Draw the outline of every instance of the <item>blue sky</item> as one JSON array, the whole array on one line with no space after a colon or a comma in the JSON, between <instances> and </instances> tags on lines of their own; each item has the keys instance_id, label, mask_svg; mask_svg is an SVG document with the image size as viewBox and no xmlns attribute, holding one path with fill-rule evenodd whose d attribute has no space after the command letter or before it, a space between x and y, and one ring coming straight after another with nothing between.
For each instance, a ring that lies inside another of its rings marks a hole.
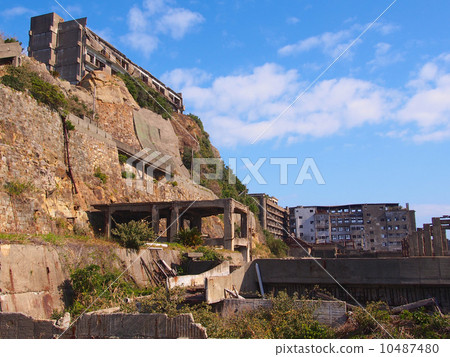
<instances>
[{"instance_id":1,"label":"blue sky","mask_svg":"<svg viewBox=\"0 0 450 357\"><path fill-rule=\"evenodd\" d=\"M251 192L264 192L276 196L284 206L341 204L363 202L408 202L416 212L418 224L430 221L432 215L450 214L449 163L450 115L450 2L442 0L428 1L398 0L383 15L322 77L317 78L393 1L254 0L201 1L151 0L141 1L74 1L60 0L61 4L75 17L88 17L88 26L113 44L134 61L183 94L187 113L192 112L200 117L226 162L231 157L238 157L237 174L243 180L249 172L240 158L247 157L254 163L261 157L268 158L259 170L268 184L262 185L251 179L248 185ZM18 37L26 48L30 16L54 11L69 21L70 17L54 0L34 1L18 1L0 6L0 28L4 33ZM295 182L304 158L313 158L325 181L323 186L314 180L307 180L299 186ZM288 166L288 184L280 184L280 167L269 164L269 158L296 157L299 164ZM304 90L308 89L290 109L282 113Z\"/></svg>"}]
</instances>

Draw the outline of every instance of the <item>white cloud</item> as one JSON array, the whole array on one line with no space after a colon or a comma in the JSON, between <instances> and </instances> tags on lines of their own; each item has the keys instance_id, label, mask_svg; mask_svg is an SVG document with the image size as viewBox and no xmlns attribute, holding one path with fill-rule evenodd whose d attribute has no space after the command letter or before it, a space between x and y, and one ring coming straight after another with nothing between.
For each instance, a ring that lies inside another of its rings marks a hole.
<instances>
[{"instance_id":1,"label":"white cloud","mask_svg":"<svg viewBox=\"0 0 450 357\"><path fill-rule=\"evenodd\" d=\"M187 32L188 32L196 26L204 21L203 15L193 12L187 9L179 8L174 9L169 9L162 17L158 22L157 29L162 33L170 33L171 37L175 39L180 39L184 37Z\"/></svg>"},{"instance_id":2,"label":"white cloud","mask_svg":"<svg viewBox=\"0 0 450 357\"><path fill-rule=\"evenodd\" d=\"M166 73L161 76L161 80L166 83L170 83L173 88L181 88L197 86L202 84L211 79L212 76L207 72L197 68L190 69L176 69L170 72Z\"/></svg>"},{"instance_id":3,"label":"white cloud","mask_svg":"<svg viewBox=\"0 0 450 357\"><path fill-rule=\"evenodd\" d=\"M286 19L286 23L292 25L297 24L300 20L296 17L290 17Z\"/></svg>"},{"instance_id":4,"label":"white cloud","mask_svg":"<svg viewBox=\"0 0 450 357\"><path fill-rule=\"evenodd\" d=\"M351 37L352 31L348 30L343 30L336 32L326 32L320 35L314 36L301 40L294 44L287 45L279 49L278 53L283 56L293 55L312 50L313 49L320 49L326 54L332 56L337 56L352 42L348 39Z\"/></svg>"},{"instance_id":5,"label":"white cloud","mask_svg":"<svg viewBox=\"0 0 450 357\"><path fill-rule=\"evenodd\" d=\"M205 20L201 14L184 8L174 8L175 1L169 0L144 0L141 6L135 5L130 9L127 16L127 20L129 32L121 37L122 42L137 50L142 50L147 57L157 49L161 35L168 35L177 40L182 39L186 34L194 29Z\"/></svg>"},{"instance_id":6,"label":"white cloud","mask_svg":"<svg viewBox=\"0 0 450 357\"><path fill-rule=\"evenodd\" d=\"M389 44L384 42L380 42L374 46L375 50L375 55L374 59L368 62L368 64L371 68L371 70L375 70L376 68L383 67L402 61L403 59L402 55L398 53L392 53L391 48L393 47Z\"/></svg>"},{"instance_id":7,"label":"white cloud","mask_svg":"<svg viewBox=\"0 0 450 357\"><path fill-rule=\"evenodd\" d=\"M270 63L255 68L252 72L216 78L208 87L200 87L191 78L192 72L178 69L164 76L168 79L188 78L184 83L180 81L174 82L180 86L186 103L193 108L207 122L214 140L224 145L232 145L239 142L249 143L260 133L264 132L263 140L278 137L289 137L292 142L294 136L301 137L307 136L320 137L335 134L341 130L352 128L368 123L376 123L388 117L396 94L366 81L347 78L320 82L295 105L272 125L271 123L291 102L307 83L302 82L296 70L287 70L276 64Z\"/></svg>"},{"instance_id":8,"label":"white cloud","mask_svg":"<svg viewBox=\"0 0 450 357\"><path fill-rule=\"evenodd\" d=\"M8 17L12 17L25 15L34 14L34 11L30 9L20 6L19 6L4 10L1 13L2 16Z\"/></svg>"}]
</instances>

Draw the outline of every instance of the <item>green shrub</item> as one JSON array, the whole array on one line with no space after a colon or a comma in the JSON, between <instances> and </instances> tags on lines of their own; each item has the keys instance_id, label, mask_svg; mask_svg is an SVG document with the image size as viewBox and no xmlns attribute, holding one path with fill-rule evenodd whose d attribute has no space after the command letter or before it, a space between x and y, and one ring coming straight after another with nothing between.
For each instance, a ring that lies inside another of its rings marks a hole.
<instances>
[{"instance_id":1,"label":"green shrub","mask_svg":"<svg viewBox=\"0 0 450 357\"><path fill-rule=\"evenodd\" d=\"M220 261L220 262L225 260L223 255L216 250L212 248L205 246L201 246L197 248L196 247L195 252L203 253L203 256L197 260L206 261Z\"/></svg>"},{"instance_id":2,"label":"green shrub","mask_svg":"<svg viewBox=\"0 0 450 357\"><path fill-rule=\"evenodd\" d=\"M368 303L365 309L359 307L355 309L353 314L353 318L357 326L357 330L360 335L367 335L371 334L375 332L384 334L384 332L380 325L384 327L390 320L389 308L385 302L378 301L380 302L372 302Z\"/></svg>"},{"instance_id":3,"label":"green shrub","mask_svg":"<svg viewBox=\"0 0 450 357\"><path fill-rule=\"evenodd\" d=\"M137 221L133 220L127 223L117 224L117 227L111 231L113 235L113 237L122 247L133 250L138 251L143 244L147 241L151 241L156 238L155 234L152 228L147 224L149 223L143 220Z\"/></svg>"},{"instance_id":4,"label":"green shrub","mask_svg":"<svg viewBox=\"0 0 450 357\"><path fill-rule=\"evenodd\" d=\"M122 163L122 165L126 163L128 159L127 155L119 153L118 156L118 158L121 165Z\"/></svg>"},{"instance_id":5,"label":"green shrub","mask_svg":"<svg viewBox=\"0 0 450 357\"><path fill-rule=\"evenodd\" d=\"M400 314L400 325L406 325L410 333L414 338L429 339L442 338L446 339L450 338L450 320L449 316L441 316L438 312L430 313L421 308L419 310L412 312L405 310Z\"/></svg>"},{"instance_id":6,"label":"green shrub","mask_svg":"<svg viewBox=\"0 0 450 357\"><path fill-rule=\"evenodd\" d=\"M170 182L173 187L177 187L178 185L177 181L174 181Z\"/></svg>"},{"instance_id":7,"label":"green shrub","mask_svg":"<svg viewBox=\"0 0 450 357\"><path fill-rule=\"evenodd\" d=\"M9 195L12 196L19 197L17 196L22 196L24 193L33 191L34 189L34 185L30 182L11 181L4 184L4 188Z\"/></svg>"},{"instance_id":8,"label":"green shrub","mask_svg":"<svg viewBox=\"0 0 450 357\"><path fill-rule=\"evenodd\" d=\"M73 124L70 120L65 120L65 126L67 131L71 131L75 130L75 126Z\"/></svg>"},{"instance_id":9,"label":"green shrub","mask_svg":"<svg viewBox=\"0 0 450 357\"><path fill-rule=\"evenodd\" d=\"M274 256L278 258L283 258L287 256L289 251L289 248L285 242L280 239L275 238L273 234L266 230L263 230L264 235L266 240L266 243L270 250L273 255Z\"/></svg>"},{"instance_id":10,"label":"green shrub","mask_svg":"<svg viewBox=\"0 0 450 357\"><path fill-rule=\"evenodd\" d=\"M203 240L201 236L201 232L196 228L195 227L192 229L182 229L178 232L176 241L184 246L197 246L203 244Z\"/></svg>"},{"instance_id":11,"label":"green shrub","mask_svg":"<svg viewBox=\"0 0 450 357\"><path fill-rule=\"evenodd\" d=\"M122 178L127 179L135 179L136 175L133 173L131 173L127 171L122 171Z\"/></svg>"},{"instance_id":12,"label":"green shrub","mask_svg":"<svg viewBox=\"0 0 450 357\"><path fill-rule=\"evenodd\" d=\"M8 75L4 75L1 79L1 83L14 89L18 91L24 91L25 89L25 84L20 78L10 75L6 74Z\"/></svg>"},{"instance_id":13,"label":"green shrub","mask_svg":"<svg viewBox=\"0 0 450 357\"><path fill-rule=\"evenodd\" d=\"M94 176L100 179L103 184L105 184L107 181L107 175L102 172L99 166L95 168Z\"/></svg>"},{"instance_id":14,"label":"green shrub","mask_svg":"<svg viewBox=\"0 0 450 357\"><path fill-rule=\"evenodd\" d=\"M39 102L43 103L47 105L51 108L55 110L62 109L67 107L67 101L63 93L58 87L44 81L40 78L38 76L34 76L31 81L30 94Z\"/></svg>"}]
</instances>

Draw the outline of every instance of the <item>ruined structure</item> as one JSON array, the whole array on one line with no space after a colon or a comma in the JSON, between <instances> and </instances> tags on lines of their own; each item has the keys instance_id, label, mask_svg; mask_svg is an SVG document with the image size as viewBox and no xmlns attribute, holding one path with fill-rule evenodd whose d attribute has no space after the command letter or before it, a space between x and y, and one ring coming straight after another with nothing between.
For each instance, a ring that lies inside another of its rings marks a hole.
<instances>
[{"instance_id":1,"label":"ruined structure","mask_svg":"<svg viewBox=\"0 0 450 357\"><path fill-rule=\"evenodd\" d=\"M359 250L379 252L379 251L402 252L402 241L412 234L415 230L415 211L409 209L409 207L403 208L397 203L381 203L379 204L361 204L330 206L299 206L290 208L290 222L291 230L298 238L310 243L322 244L333 242Z\"/></svg>"},{"instance_id":2,"label":"ruined structure","mask_svg":"<svg viewBox=\"0 0 450 357\"><path fill-rule=\"evenodd\" d=\"M0 65L11 65L16 66L20 65L20 56L22 51L22 47L21 46L18 42L15 42L3 43L0 38Z\"/></svg>"},{"instance_id":3,"label":"ruined structure","mask_svg":"<svg viewBox=\"0 0 450 357\"><path fill-rule=\"evenodd\" d=\"M87 17L65 22L56 12L43 15L32 17L29 35L29 43L28 52L30 56L47 65L47 70L58 72L61 77L73 84L77 84L86 74L95 70L103 70L110 74L120 73L129 74L139 79L159 92L168 99L176 111L182 113L184 110L182 94L172 90L146 70L134 63L118 50L87 27Z\"/></svg>"},{"instance_id":4,"label":"ruined structure","mask_svg":"<svg viewBox=\"0 0 450 357\"><path fill-rule=\"evenodd\" d=\"M432 224L424 224L422 228L418 228L416 232L413 232L409 238L409 256L442 256L449 255L449 244L446 235L446 230L450 230L450 216L445 216L443 217L432 217Z\"/></svg>"},{"instance_id":5,"label":"ruined structure","mask_svg":"<svg viewBox=\"0 0 450 357\"><path fill-rule=\"evenodd\" d=\"M283 239L287 239L289 234L289 212L288 208L284 208L278 205L278 200L274 197L269 196L265 194L248 194L255 199L258 204L259 208L259 218L262 228L267 230L273 234L276 238Z\"/></svg>"},{"instance_id":6,"label":"ruined structure","mask_svg":"<svg viewBox=\"0 0 450 357\"><path fill-rule=\"evenodd\" d=\"M211 200L194 201L152 202L130 203L102 204L94 204L93 207L102 212L104 217L104 231L109 238L111 232L111 228L115 222L122 222L138 218L151 217L153 229L157 235L160 235L160 221L165 220L167 232L161 232L162 235L166 235L166 240L170 242L175 241L176 236L180 229L186 226L186 222L192 228L197 228L201 233L202 229L202 218L216 215L223 214L224 228L224 236L220 238L216 237L210 237L204 240L206 245L217 246L222 246L228 250L241 252L245 261L249 261L250 257L251 241L249 231L249 208L232 198ZM235 224L240 227L240 237L236 237ZM239 220L235 219L238 215Z\"/></svg>"}]
</instances>

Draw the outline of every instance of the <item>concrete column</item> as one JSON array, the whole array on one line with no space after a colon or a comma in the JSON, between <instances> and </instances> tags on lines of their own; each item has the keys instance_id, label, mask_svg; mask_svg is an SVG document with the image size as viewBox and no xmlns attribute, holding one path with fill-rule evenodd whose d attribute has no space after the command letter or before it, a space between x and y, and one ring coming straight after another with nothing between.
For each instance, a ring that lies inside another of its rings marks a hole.
<instances>
[{"instance_id":1,"label":"concrete column","mask_svg":"<svg viewBox=\"0 0 450 357\"><path fill-rule=\"evenodd\" d=\"M191 221L191 228L197 228L201 233L202 229L202 217L199 215L197 215L193 217Z\"/></svg>"},{"instance_id":2,"label":"concrete column","mask_svg":"<svg viewBox=\"0 0 450 357\"><path fill-rule=\"evenodd\" d=\"M258 208L260 209L261 225L263 229L267 229L267 200L265 196L263 196L260 202L261 206Z\"/></svg>"},{"instance_id":3,"label":"concrete column","mask_svg":"<svg viewBox=\"0 0 450 357\"><path fill-rule=\"evenodd\" d=\"M107 211L105 211L105 217L104 215L105 221L105 233L107 238L110 238L111 236L111 228L112 222L111 215L111 211L108 207Z\"/></svg>"},{"instance_id":4,"label":"concrete column","mask_svg":"<svg viewBox=\"0 0 450 357\"><path fill-rule=\"evenodd\" d=\"M424 255L427 256L432 256L433 254L432 250L431 235L431 225L429 224L424 224L423 229L424 252Z\"/></svg>"},{"instance_id":5,"label":"concrete column","mask_svg":"<svg viewBox=\"0 0 450 357\"><path fill-rule=\"evenodd\" d=\"M179 208L178 206L174 206L171 210L170 217L170 219L168 223L169 233L168 238L169 236L169 242L174 242L176 238L176 236L179 231L179 225L180 221L179 216Z\"/></svg>"},{"instance_id":6,"label":"concrete column","mask_svg":"<svg viewBox=\"0 0 450 357\"><path fill-rule=\"evenodd\" d=\"M418 233L416 232L412 232L409 236L409 256L413 257L414 256L418 256Z\"/></svg>"},{"instance_id":7,"label":"concrete column","mask_svg":"<svg viewBox=\"0 0 450 357\"><path fill-rule=\"evenodd\" d=\"M248 214L246 213L241 213L241 226L240 224L241 232L241 236L242 238L246 238L249 236L248 233Z\"/></svg>"},{"instance_id":8,"label":"concrete column","mask_svg":"<svg viewBox=\"0 0 450 357\"><path fill-rule=\"evenodd\" d=\"M423 235L423 230L419 228L417 229L418 245L417 247L418 251L418 256L424 256L424 252Z\"/></svg>"},{"instance_id":9,"label":"concrete column","mask_svg":"<svg viewBox=\"0 0 450 357\"><path fill-rule=\"evenodd\" d=\"M226 201L224 209L224 248L230 250L234 251L234 203L231 199Z\"/></svg>"},{"instance_id":10,"label":"concrete column","mask_svg":"<svg viewBox=\"0 0 450 357\"><path fill-rule=\"evenodd\" d=\"M447 252L448 254L448 243L446 234L446 230L443 226L442 229L442 234L443 248L444 254L445 256Z\"/></svg>"},{"instance_id":11,"label":"concrete column","mask_svg":"<svg viewBox=\"0 0 450 357\"><path fill-rule=\"evenodd\" d=\"M152 226L153 230L158 237L159 235L160 217L159 213L159 209L158 209L155 204L152 208Z\"/></svg>"},{"instance_id":12,"label":"concrete column","mask_svg":"<svg viewBox=\"0 0 450 357\"><path fill-rule=\"evenodd\" d=\"M434 256L443 256L443 249L442 232L441 223L439 218L437 217L433 217L432 220L432 226L433 242Z\"/></svg>"}]
</instances>

